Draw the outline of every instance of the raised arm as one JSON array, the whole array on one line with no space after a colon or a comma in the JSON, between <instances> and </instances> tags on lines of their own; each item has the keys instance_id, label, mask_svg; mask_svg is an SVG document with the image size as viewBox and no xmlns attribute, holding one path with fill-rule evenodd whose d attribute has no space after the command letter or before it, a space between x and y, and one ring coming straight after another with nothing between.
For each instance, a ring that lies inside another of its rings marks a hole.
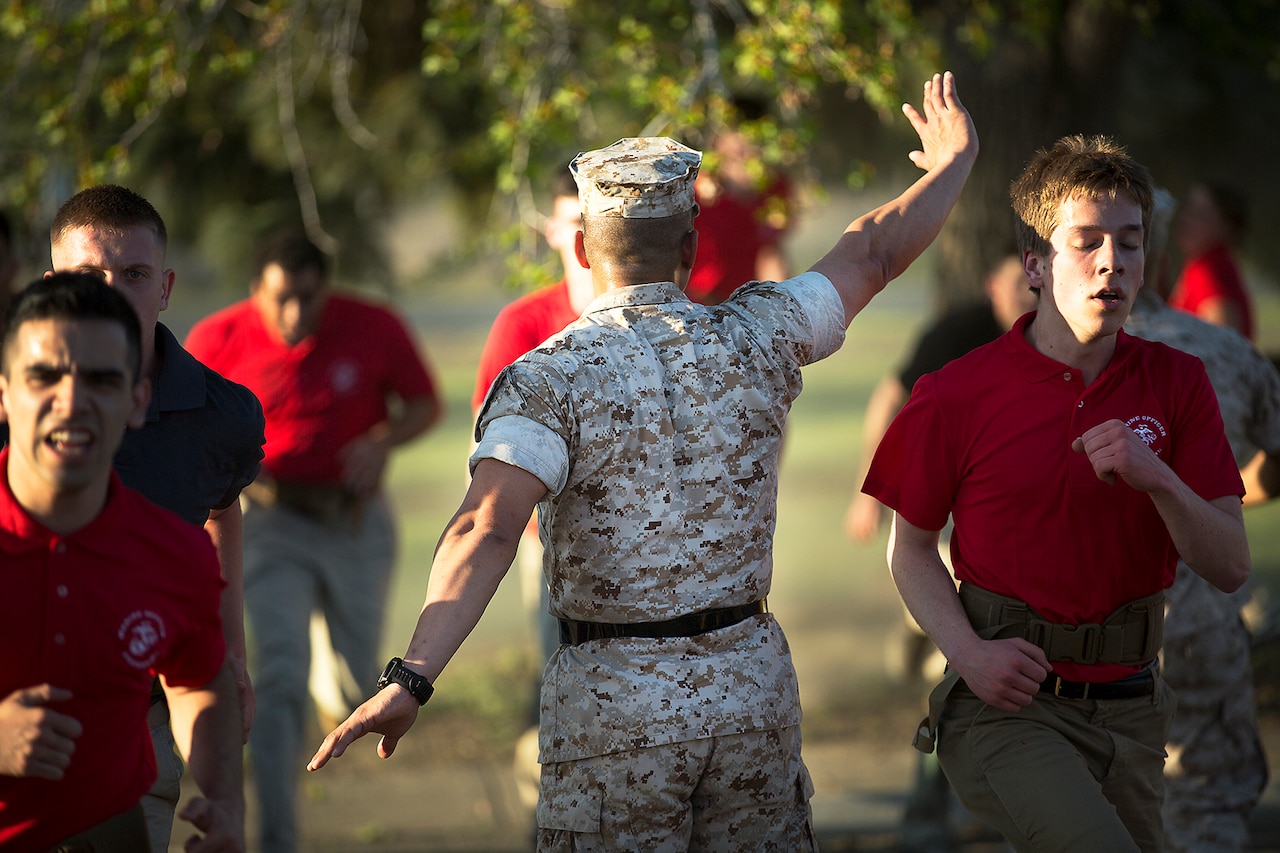
<instances>
[{"instance_id":1,"label":"raised arm","mask_svg":"<svg viewBox=\"0 0 1280 853\"><path fill-rule=\"evenodd\" d=\"M887 283L902 273L936 237L965 184L979 149L977 135L970 116L958 98L952 73L936 74L924 85L923 114L907 103L902 109L921 140L921 148L908 154L913 163L926 172L900 196L852 222L833 248L810 268L825 275L836 288L844 304L846 326Z\"/></svg>"}]
</instances>

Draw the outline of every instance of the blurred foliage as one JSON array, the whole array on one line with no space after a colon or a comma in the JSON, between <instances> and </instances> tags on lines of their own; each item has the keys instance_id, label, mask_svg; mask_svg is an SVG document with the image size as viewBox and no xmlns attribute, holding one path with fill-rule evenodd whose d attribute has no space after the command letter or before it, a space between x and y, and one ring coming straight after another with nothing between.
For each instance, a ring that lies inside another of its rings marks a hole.
<instances>
[{"instance_id":1,"label":"blurred foliage","mask_svg":"<svg viewBox=\"0 0 1280 853\"><path fill-rule=\"evenodd\" d=\"M180 243L194 247L223 284L242 289L248 273L240 263L265 230L299 223L336 258L337 277L390 287L390 225L424 199L448 198L460 229L414 234L435 275L448 276L451 265L502 253L522 283L545 273L529 260L544 256L539 235L546 186L576 152L634 134L669 134L699 147L731 119L732 96L748 94L770 104L769 114L742 127L762 148L761 168L782 167L807 177L861 186L877 177L873 157L902 165L909 131L895 108L902 98L917 99L921 76L946 64L963 70L962 95L973 94L985 151L1029 151L1036 124L1053 133L1111 110L1125 110L1136 137L1168 139L1171 130L1161 117L1132 108L1144 98L1175 119L1190 119L1188 103L1273 90L1280 73L1277 0L1030 0L653 0L611 3L567 0L0 0L0 86L7 112L0 129L0 197L38 242L56 206L76 189L101 180L127 183L154 200ZM964 241L995 227L979 216ZM1155 82L1140 69L1159 68L1164 76ZM1210 128L1180 137L1213 138Z\"/></svg>"},{"instance_id":2,"label":"blurred foliage","mask_svg":"<svg viewBox=\"0 0 1280 853\"><path fill-rule=\"evenodd\" d=\"M455 253L493 252L494 242L523 257L536 255L540 222L538 189L579 150L635 133L677 135L697 145L726 120L730 96L746 91L776 105L771 114L749 126L770 165L797 166L813 135L812 110L821 91L842 90L881 108L893 103L898 60L921 50L907 3L779 0L658 0L614 5L574 0L383 0L118 0L11 2L0 8L0 72L8 113L0 133L0 194L38 234L60 201L82 186L101 181L125 182L148 195L164 213L175 238L195 244L224 278L242 281L246 272L234 264L265 229L302 223L319 245L338 254L338 271L387 278L385 225L396 210L430 194L450 192L469 227Z\"/></svg>"}]
</instances>

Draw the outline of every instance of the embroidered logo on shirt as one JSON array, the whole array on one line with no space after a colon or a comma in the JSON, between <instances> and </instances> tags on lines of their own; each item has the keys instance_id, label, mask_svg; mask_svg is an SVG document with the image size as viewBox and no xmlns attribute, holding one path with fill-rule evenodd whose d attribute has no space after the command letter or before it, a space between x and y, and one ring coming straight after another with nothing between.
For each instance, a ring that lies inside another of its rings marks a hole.
<instances>
[{"instance_id":1,"label":"embroidered logo on shirt","mask_svg":"<svg viewBox=\"0 0 1280 853\"><path fill-rule=\"evenodd\" d=\"M122 655L127 663L138 669L150 669L158 657L160 644L166 635L163 618L151 610L138 610L128 615L123 621L117 635L124 644Z\"/></svg>"},{"instance_id":2,"label":"embroidered logo on shirt","mask_svg":"<svg viewBox=\"0 0 1280 853\"><path fill-rule=\"evenodd\" d=\"M1126 423L1144 443L1158 455L1162 452L1163 448L1156 448L1156 443L1167 436L1167 432L1163 424L1155 418L1143 414L1129 419Z\"/></svg>"},{"instance_id":3,"label":"embroidered logo on shirt","mask_svg":"<svg viewBox=\"0 0 1280 853\"><path fill-rule=\"evenodd\" d=\"M346 360L341 360L334 363L329 370L329 380L332 389L339 395L345 395L355 390L359 377L359 367L354 361Z\"/></svg>"}]
</instances>

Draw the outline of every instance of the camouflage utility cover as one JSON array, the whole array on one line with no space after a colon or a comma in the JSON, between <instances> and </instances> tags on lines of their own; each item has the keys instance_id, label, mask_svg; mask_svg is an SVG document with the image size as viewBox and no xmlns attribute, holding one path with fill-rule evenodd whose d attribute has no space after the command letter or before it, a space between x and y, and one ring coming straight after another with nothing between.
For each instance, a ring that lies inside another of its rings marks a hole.
<instances>
[{"instance_id":1,"label":"camouflage utility cover","mask_svg":"<svg viewBox=\"0 0 1280 853\"><path fill-rule=\"evenodd\" d=\"M550 495L539 505L539 524L553 616L621 624L667 619L704 609L749 603L769 594L779 459L786 416L802 385L800 367L834 353L844 339L843 310L838 296L825 277L810 273L783 283L749 283L718 307L697 306L670 282L614 289L592 302L580 320L510 366L496 379L478 419L473 464L490 457L526 469L546 483ZM543 682L541 761L562 761L703 737L799 723L798 689L785 637L770 614L701 637L658 640L612 639L561 648L549 663Z\"/></svg>"}]
</instances>

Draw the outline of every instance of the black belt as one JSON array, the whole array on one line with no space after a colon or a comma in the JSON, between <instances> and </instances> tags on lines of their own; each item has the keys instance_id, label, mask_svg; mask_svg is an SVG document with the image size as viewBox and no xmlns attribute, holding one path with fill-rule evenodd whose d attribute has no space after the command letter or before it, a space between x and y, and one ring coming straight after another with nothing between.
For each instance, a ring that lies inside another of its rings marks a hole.
<instances>
[{"instance_id":1,"label":"black belt","mask_svg":"<svg viewBox=\"0 0 1280 853\"><path fill-rule=\"evenodd\" d=\"M1116 681L1095 683L1066 681L1056 676L1051 675L1042 682L1038 691L1062 698L1080 700L1089 699L1101 700L1134 698L1153 695L1155 683L1153 671L1149 668L1139 673Z\"/></svg>"},{"instance_id":2,"label":"black belt","mask_svg":"<svg viewBox=\"0 0 1280 853\"><path fill-rule=\"evenodd\" d=\"M667 620L638 623L604 623L565 619L559 619L560 643L564 645L579 645L591 640L628 637L635 638L664 638L691 637L736 624L751 616L767 612L766 600L761 599L749 604L730 607L708 609Z\"/></svg>"}]
</instances>

